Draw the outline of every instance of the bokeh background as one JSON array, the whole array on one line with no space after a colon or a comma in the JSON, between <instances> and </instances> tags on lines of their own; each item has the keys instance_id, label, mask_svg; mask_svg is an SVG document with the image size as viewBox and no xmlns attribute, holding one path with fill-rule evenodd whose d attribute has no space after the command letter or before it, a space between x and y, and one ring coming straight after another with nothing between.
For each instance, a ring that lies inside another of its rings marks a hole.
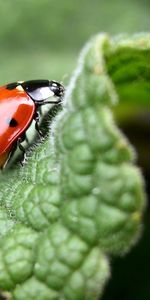
<instances>
[{"instance_id":1,"label":"bokeh background","mask_svg":"<svg viewBox=\"0 0 150 300\"><path fill-rule=\"evenodd\" d=\"M61 80L67 80L76 64L76 59L81 48L88 39L93 35L101 31L113 34L124 32L135 32L149 30L150 20L149 14L150 12L150 0L128 0L124 1L120 0L60 0L27 0L23 1L17 0L0 0L0 71L0 83L10 81L33 78L53 78Z\"/></svg>"},{"instance_id":2,"label":"bokeh background","mask_svg":"<svg viewBox=\"0 0 150 300\"><path fill-rule=\"evenodd\" d=\"M20 80L44 78L55 79L67 83L76 64L78 55L80 50L86 41L93 35L99 32L107 32L112 35L125 32L130 33L150 30L150 0L128 0L124 1L120 0L63 0L59 1L55 0L27 0L23 1L17 0L0 0L0 84ZM149 277L150 271L150 213L146 212L144 221L145 225L144 233L137 246L126 256L122 258L112 258L112 277L106 288L103 300L121 299L122 300L150 300L150 281ZM120 125L130 138L132 143L137 146L139 153L139 158L138 162L146 179L146 186L148 193L150 190L150 170L148 161L150 150L150 146L148 141L150 136L150 125L149 118L147 124L143 126L141 121L126 124Z\"/></svg>"}]
</instances>

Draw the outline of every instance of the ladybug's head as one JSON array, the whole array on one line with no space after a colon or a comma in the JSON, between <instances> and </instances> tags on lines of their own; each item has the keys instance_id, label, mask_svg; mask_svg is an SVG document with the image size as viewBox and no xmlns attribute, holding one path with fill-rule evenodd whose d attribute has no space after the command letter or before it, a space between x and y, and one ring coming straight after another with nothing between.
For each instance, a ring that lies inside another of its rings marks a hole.
<instances>
[{"instance_id":1,"label":"ladybug's head","mask_svg":"<svg viewBox=\"0 0 150 300\"><path fill-rule=\"evenodd\" d=\"M62 86L59 82L52 80L53 81L49 81L49 86L50 90L54 93L55 96L62 97L64 93L64 89L63 84Z\"/></svg>"},{"instance_id":2,"label":"ladybug's head","mask_svg":"<svg viewBox=\"0 0 150 300\"><path fill-rule=\"evenodd\" d=\"M51 97L56 97L61 99L63 97L64 93L64 87L59 82L51 80L52 81L46 80L32 80L30 81L21 82L20 84L25 91L36 104L37 104L41 105L52 102L48 99Z\"/></svg>"}]
</instances>

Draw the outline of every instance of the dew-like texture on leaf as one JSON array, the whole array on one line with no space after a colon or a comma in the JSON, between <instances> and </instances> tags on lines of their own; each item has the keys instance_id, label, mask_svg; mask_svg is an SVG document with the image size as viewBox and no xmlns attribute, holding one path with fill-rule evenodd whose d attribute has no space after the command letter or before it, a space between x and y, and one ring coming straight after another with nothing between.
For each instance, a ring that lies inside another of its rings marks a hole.
<instances>
[{"instance_id":1,"label":"dew-like texture on leaf","mask_svg":"<svg viewBox=\"0 0 150 300\"><path fill-rule=\"evenodd\" d=\"M142 222L141 220L146 203L145 199L142 176L138 168L134 166L136 155L134 150L125 137L117 127L112 116L111 108L119 101L124 101L148 103L149 97L149 85L150 35L123 36L118 38L111 38L104 34L100 34L92 39L85 47L79 60L79 64L66 91L63 108L53 120L49 135L30 152L25 166L0 174L0 202L1 206L0 219L0 290L9 292L12 300L34 299L39 300L96 300L101 294L110 275L110 268L109 259L111 255L119 255L125 253L137 240L140 235Z\"/></svg>"}]
</instances>

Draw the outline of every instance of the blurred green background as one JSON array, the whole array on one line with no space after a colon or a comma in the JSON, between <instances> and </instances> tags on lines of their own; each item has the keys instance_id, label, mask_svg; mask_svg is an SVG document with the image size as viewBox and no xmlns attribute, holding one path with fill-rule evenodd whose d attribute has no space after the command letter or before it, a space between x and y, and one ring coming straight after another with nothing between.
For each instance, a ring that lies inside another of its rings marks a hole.
<instances>
[{"instance_id":1,"label":"blurred green background","mask_svg":"<svg viewBox=\"0 0 150 300\"><path fill-rule=\"evenodd\" d=\"M124 1L120 0L78 0L74 1L70 0L55 1L51 0L27 0L23 1L17 0L0 0L0 64L1 68L0 77L0 82L2 83L32 78L51 78L68 81L71 73L76 64L76 60L79 52L83 45L92 35L102 31L108 32L112 34L123 32L135 32L149 30L150 21L149 14L150 1L146 0L139 1L133 0L128 0Z\"/></svg>"},{"instance_id":2,"label":"blurred green background","mask_svg":"<svg viewBox=\"0 0 150 300\"><path fill-rule=\"evenodd\" d=\"M149 31L150 25L150 1L146 0L128 0L124 1L120 0L78 0L74 1L70 0L55 1L51 0L27 0L23 1L17 0L0 0L0 82L1 84L18 80L22 80L44 78L55 79L67 83L76 64L78 55L85 42L93 35L99 32L107 32L114 35L120 33L125 32L129 33L145 31ZM150 225L150 214L145 215L145 227L144 234L138 245L126 257L112 260L113 269L112 274L112 278L108 284L104 295L103 300L121 299L122 300L150 300L150 294L149 270L150 262ZM130 126L124 128L126 132L133 140L133 144L140 144L140 137L139 136L134 140L136 130L131 134L132 123ZM140 166L143 166L143 171L147 180L147 190L150 191L150 174L149 170L145 170L141 160ZM150 150L150 145L144 147Z\"/></svg>"}]
</instances>

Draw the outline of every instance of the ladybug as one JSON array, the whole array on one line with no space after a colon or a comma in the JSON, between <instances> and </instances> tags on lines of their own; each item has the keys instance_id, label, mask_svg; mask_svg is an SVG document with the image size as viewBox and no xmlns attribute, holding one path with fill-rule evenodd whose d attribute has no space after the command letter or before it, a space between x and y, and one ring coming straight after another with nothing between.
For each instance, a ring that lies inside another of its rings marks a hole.
<instances>
[{"instance_id":1,"label":"ladybug","mask_svg":"<svg viewBox=\"0 0 150 300\"><path fill-rule=\"evenodd\" d=\"M21 143L26 139L26 131L29 127L33 120L35 120L35 128L41 136L42 134L39 128L40 114L40 110L41 106L48 104L57 104L61 102L64 92L64 87L59 82L52 80L31 80L29 81L20 81L8 84L4 86L0 87L0 168L3 169L12 156L18 146L21 151L25 154L25 150ZM56 98L51 101L50 97L54 97Z\"/></svg>"}]
</instances>

